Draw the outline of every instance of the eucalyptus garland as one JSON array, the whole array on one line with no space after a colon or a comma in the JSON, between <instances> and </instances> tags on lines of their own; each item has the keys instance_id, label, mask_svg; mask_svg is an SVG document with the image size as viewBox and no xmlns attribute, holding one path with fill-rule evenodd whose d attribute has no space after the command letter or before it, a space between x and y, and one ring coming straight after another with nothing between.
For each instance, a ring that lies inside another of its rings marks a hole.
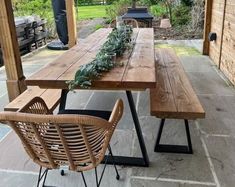
<instances>
[{"instance_id":1,"label":"eucalyptus garland","mask_svg":"<svg viewBox=\"0 0 235 187\"><path fill-rule=\"evenodd\" d=\"M97 54L94 60L87 64L81 65L77 71L75 75L74 80L70 81L67 82L69 86L69 89L72 90L77 86L81 87L82 88L90 88L92 84L92 80L94 80L101 77L103 72L107 72L116 66L115 59L116 55L118 57L122 56L124 52L127 48L131 46L131 39L133 31L132 27L128 25L124 25L119 28L114 28L110 34L109 35L106 42L103 44L100 50Z\"/></svg>"}]
</instances>

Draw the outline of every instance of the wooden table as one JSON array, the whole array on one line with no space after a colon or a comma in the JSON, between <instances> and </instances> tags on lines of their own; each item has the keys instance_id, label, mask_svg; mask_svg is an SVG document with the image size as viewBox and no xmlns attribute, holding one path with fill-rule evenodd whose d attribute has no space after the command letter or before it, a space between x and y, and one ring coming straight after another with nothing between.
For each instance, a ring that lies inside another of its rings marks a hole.
<instances>
[{"instance_id":1,"label":"wooden table","mask_svg":"<svg viewBox=\"0 0 235 187\"><path fill-rule=\"evenodd\" d=\"M126 91L127 96L133 119L143 157L142 158L130 157L116 156L114 161L118 164L124 165L145 166L149 166L149 161L141 130L136 110L131 91L134 90L144 90L150 88L154 88L156 85L154 49L154 36L152 28L141 28L137 29L134 29L133 37L135 38L135 46L131 52L124 54L122 58L118 58L117 61L124 63L124 65L116 67L109 72L103 74L101 78L93 81L91 89L108 90L122 90ZM36 85L42 88L49 88L62 89L61 101L60 106L60 110L64 110L65 108L68 90L68 86L65 81L73 80L74 76L80 65L91 62L95 57L104 42L106 41L107 37L112 30L110 29L100 29L81 41L75 46L62 55L53 62L47 65L26 80L27 85Z\"/></svg>"}]
</instances>

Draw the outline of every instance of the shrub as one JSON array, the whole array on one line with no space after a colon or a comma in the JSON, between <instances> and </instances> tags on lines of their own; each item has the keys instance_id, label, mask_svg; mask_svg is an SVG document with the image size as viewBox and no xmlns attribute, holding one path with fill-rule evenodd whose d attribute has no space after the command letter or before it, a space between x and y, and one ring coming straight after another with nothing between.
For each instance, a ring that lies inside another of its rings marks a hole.
<instances>
[{"instance_id":1,"label":"shrub","mask_svg":"<svg viewBox=\"0 0 235 187\"><path fill-rule=\"evenodd\" d=\"M116 16L118 16L122 15L127 12L127 8L131 5L131 0L118 0L120 1L115 1L112 5L107 7L106 9L106 13L108 16L110 20L112 20L116 18Z\"/></svg>"},{"instance_id":2,"label":"shrub","mask_svg":"<svg viewBox=\"0 0 235 187\"><path fill-rule=\"evenodd\" d=\"M118 0L106 0L106 4L110 5L111 4L112 4L116 1Z\"/></svg>"},{"instance_id":3,"label":"shrub","mask_svg":"<svg viewBox=\"0 0 235 187\"><path fill-rule=\"evenodd\" d=\"M193 31L197 31L202 32L204 27L204 0L197 0L196 2L195 0L193 7L192 5L191 15L192 19L191 20L191 24L189 25L189 29Z\"/></svg>"},{"instance_id":4,"label":"shrub","mask_svg":"<svg viewBox=\"0 0 235 187\"><path fill-rule=\"evenodd\" d=\"M168 14L165 7L161 5L154 5L150 7L150 11L152 15L159 17L166 17L164 16Z\"/></svg>"},{"instance_id":5,"label":"shrub","mask_svg":"<svg viewBox=\"0 0 235 187\"><path fill-rule=\"evenodd\" d=\"M193 4L193 0L181 0L181 3L186 6L192 6Z\"/></svg>"},{"instance_id":6,"label":"shrub","mask_svg":"<svg viewBox=\"0 0 235 187\"><path fill-rule=\"evenodd\" d=\"M139 2L137 2L141 5L146 6L151 6L157 3L156 2L155 0L139 0Z\"/></svg>"},{"instance_id":7,"label":"shrub","mask_svg":"<svg viewBox=\"0 0 235 187\"><path fill-rule=\"evenodd\" d=\"M172 17L173 25L175 26L179 26L186 25L191 21L191 17L190 8L184 5L180 5L176 6L173 10Z\"/></svg>"}]
</instances>

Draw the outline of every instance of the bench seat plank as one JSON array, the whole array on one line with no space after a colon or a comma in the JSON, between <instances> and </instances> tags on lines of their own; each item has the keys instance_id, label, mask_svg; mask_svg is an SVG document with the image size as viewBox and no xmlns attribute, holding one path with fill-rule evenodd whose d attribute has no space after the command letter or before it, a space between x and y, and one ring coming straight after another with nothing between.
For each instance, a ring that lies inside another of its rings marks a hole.
<instances>
[{"instance_id":1,"label":"bench seat plank","mask_svg":"<svg viewBox=\"0 0 235 187\"><path fill-rule=\"evenodd\" d=\"M181 64L180 60L172 49L156 49L157 67L156 73L157 79L156 78L157 83L156 88L150 90L151 110L151 115L161 118L191 119L205 118L205 112L200 103L193 89Z\"/></svg>"},{"instance_id":2,"label":"bench seat plank","mask_svg":"<svg viewBox=\"0 0 235 187\"><path fill-rule=\"evenodd\" d=\"M175 104L172 91L168 77L166 66L162 60L158 60L156 64L156 88L150 90L150 94L151 102L150 101L151 113L153 115L158 115L162 116L167 114L165 113L171 111L172 115L173 113L177 113L177 109ZM157 114L155 113L156 109L162 109L157 111Z\"/></svg>"},{"instance_id":3,"label":"bench seat plank","mask_svg":"<svg viewBox=\"0 0 235 187\"><path fill-rule=\"evenodd\" d=\"M5 111L16 111L23 107L25 105L32 99L35 97L39 97L43 98L49 109L49 110L53 111L58 105L60 101L61 94L61 90L53 89L42 89L36 86L32 86L30 87L15 99L7 105L4 108Z\"/></svg>"}]
</instances>

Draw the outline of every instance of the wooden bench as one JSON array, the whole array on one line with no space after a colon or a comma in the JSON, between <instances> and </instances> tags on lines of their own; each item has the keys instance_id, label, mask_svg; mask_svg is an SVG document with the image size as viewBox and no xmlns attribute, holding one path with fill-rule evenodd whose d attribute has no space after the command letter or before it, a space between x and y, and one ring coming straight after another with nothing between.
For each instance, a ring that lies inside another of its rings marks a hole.
<instances>
[{"instance_id":1,"label":"wooden bench","mask_svg":"<svg viewBox=\"0 0 235 187\"><path fill-rule=\"evenodd\" d=\"M155 152L186 153L191 154L193 153L188 122L188 120L194 120L200 118L205 118L205 112L187 77L180 60L172 49L156 49L156 88L150 90L150 101L151 115L161 119L161 121L156 141L155 148ZM160 144L160 141L166 118L171 119L184 119L186 131L188 146L178 145Z\"/></svg>"},{"instance_id":2,"label":"wooden bench","mask_svg":"<svg viewBox=\"0 0 235 187\"><path fill-rule=\"evenodd\" d=\"M61 90L53 89L42 89L36 86L31 86L33 87L30 87L20 95L7 105L4 108L5 111L16 111L18 110L24 106L32 99L35 97L40 97L44 100L48 107L51 112L57 107L60 102L61 92Z\"/></svg>"}]
</instances>

